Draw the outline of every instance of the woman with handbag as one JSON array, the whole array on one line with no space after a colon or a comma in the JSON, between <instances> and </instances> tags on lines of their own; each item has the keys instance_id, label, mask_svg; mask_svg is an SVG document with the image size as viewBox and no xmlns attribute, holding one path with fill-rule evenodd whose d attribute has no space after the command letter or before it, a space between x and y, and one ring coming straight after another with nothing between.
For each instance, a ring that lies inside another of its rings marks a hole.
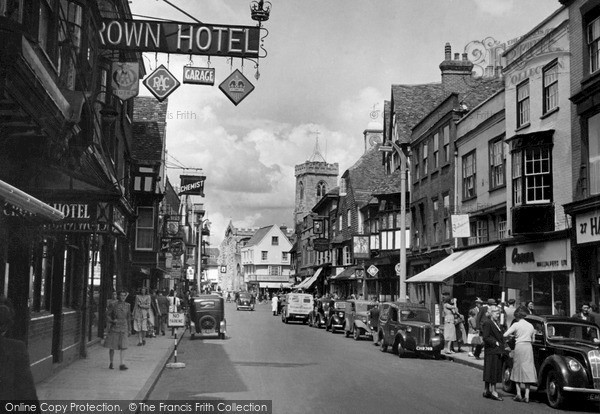
<instances>
[{"instance_id":1,"label":"woman with handbag","mask_svg":"<svg viewBox=\"0 0 600 414\"><path fill-rule=\"evenodd\" d=\"M484 356L484 361L483 380L485 385L483 397L499 401L503 400L496 390L496 384L502 381L502 358L506 347L502 331L499 325L500 313L500 309L496 306L491 306L487 308L491 318L481 321L482 337L484 344L485 351Z\"/></svg>"},{"instance_id":2,"label":"woman with handbag","mask_svg":"<svg viewBox=\"0 0 600 414\"><path fill-rule=\"evenodd\" d=\"M532 343L535 335L535 329L532 324L528 322L524 319L527 311L521 307L515 311L514 315L515 321L504 334L504 337L515 336L515 345L513 355L513 365L510 378L516 385L516 395L513 399L518 402L529 403L530 384L537 384L537 377L534 362ZM525 388L524 397L522 397L521 388Z\"/></svg>"},{"instance_id":3,"label":"woman with handbag","mask_svg":"<svg viewBox=\"0 0 600 414\"><path fill-rule=\"evenodd\" d=\"M445 354L450 354L454 353L451 349L452 342L457 340L456 333L455 318L454 316L457 312L457 308L455 305L455 298L454 300L449 297L444 299L443 311L444 309L444 326Z\"/></svg>"}]
</instances>

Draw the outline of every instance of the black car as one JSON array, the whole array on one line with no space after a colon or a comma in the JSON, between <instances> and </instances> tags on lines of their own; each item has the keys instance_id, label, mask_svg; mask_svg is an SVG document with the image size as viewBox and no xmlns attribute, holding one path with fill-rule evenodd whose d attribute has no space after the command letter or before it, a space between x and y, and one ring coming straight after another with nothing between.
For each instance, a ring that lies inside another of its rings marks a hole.
<instances>
[{"instance_id":1,"label":"black car","mask_svg":"<svg viewBox=\"0 0 600 414\"><path fill-rule=\"evenodd\" d=\"M570 398L577 395L583 396L589 401L600 401L600 330L595 324L578 319L561 316L544 316L528 315L525 319L535 327L536 331L535 338L532 344L538 383L537 390L546 392L548 405L554 408L558 408L564 406ZM504 364L503 377L503 389L507 392L514 392L514 384L510 379L512 364L510 357Z\"/></svg>"},{"instance_id":2,"label":"black car","mask_svg":"<svg viewBox=\"0 0 600 414\"><path fill-rule=\"evenodd\" d=\"M222 339L225 339L226 331L226 323L224 311L224 298L214 295L200 295L190 299L189 315L191 339L194 339L195 335L204 336L211 335L215 335Z\"/></svg>"},{"instance_id":3,"label":"black car","mask_svg":"<svg viewBox=\"0 0 600 414\"><path fill-rule=\"evenodd\" d=\"M347 303L345 301L335 300L330 300L326 312L326 330L335 333L337 329L343 330L345 326L345 317L346 307Z\"/></svg>"},{"instance_id":4,"label":"black car","mask_svg":"<svg viewBox=\"0 0 600 414\"><path fill-rule=\"evenodd\" d=\"M244 309L253 311L254 309L255 303L255 299L253 294L249 292L239 292L238 296L236 300L236 310Z\"/></svg>"}]
</instances>

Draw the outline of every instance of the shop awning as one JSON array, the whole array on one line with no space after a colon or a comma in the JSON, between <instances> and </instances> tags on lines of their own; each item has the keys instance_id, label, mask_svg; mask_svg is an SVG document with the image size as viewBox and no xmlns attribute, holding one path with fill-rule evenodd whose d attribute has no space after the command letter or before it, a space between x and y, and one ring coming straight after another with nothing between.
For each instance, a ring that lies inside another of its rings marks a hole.
<instances>
[{"instance_id":1,"label":"shop awning","mask_svg":"<svg viewBox=\"0 0 600 414\"><path fill-rule=\"evenodd\" d=\"M0 201L3 201L15 207L20 210L25 214L30 214L46 221L58 221L64 219L64 214L60 211L56 209L11 185L0 180Z\"/></svg>"},{"instance_id":2,"label":"shop awning","mask_svg":"<svg viewBox=\"0 0 600 414\"><path fill-rule=\"evenodd\" d=\"M291 283L287 282L259 282L259 288L279 289L279 288L283 287L284 288L291 288Z\"/></svg>"},{"instance_id":3,"label":"shop awning","mask_svg":"<svg viewBox=\"0 0 600 414\"><path fill-rule=\"evenodd\" d=\"M339 274L331 277L330 280L335 281L347 280L353 278L355 278L356 266L350 266L345 269Z\"/></svg>"},{"instance_id":4,"label":"shop awning","mask_svg":"<svg viewBox=\"0 0 600 414\"><path fill-rule=\"evenodd\" d=\"M406 280L407 283L426 283L431 282L436 283L443 282L457 273L468 268L497 249L500 245L489 246L465 250L453 253L433 266L414 276Z\"/></svg>"},{"instance_id":5,"label":"shop awning","mask_svg":"<svg viewBox=\"0 0 600 414\"><path fill-rule=\"evenodd\" d=\"M321 272L323 268L321 267L310 277L306 279L294 287L294 289L308 289L315 283Z\"/></svg>"}]
</instances>

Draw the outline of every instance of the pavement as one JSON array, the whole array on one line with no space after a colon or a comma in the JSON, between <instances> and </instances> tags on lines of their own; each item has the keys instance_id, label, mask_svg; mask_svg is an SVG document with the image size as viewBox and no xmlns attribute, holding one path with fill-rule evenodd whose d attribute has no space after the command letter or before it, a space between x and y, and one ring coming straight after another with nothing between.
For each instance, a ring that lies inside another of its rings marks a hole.
<instances>
[{"instance_id":1,"label":"pavement","mask_svg":"<svg viewBox=\"0 0 600 414\"><path fill-rule=\"evenodd\" d=\"M170 329L165 336L158 336L154 338L146 338L146 346L137 346L137 336L129 335L129 346L124 355L124 361L128 369L123 371L119 370L119 350L115 351L114 360L114 369L109 369L109 350L99 343L87 348L87 358L78 359L48 378L36 384L37 394L40 401L71 400L82 400L95 401L100 400L145 401L167 363L174 362L175 339L170 334ZM184 329L179 327L177 335L177 343L183 337Z\"/></svg>"},{"instance_id":2,"label":"pavement","mask_svg":"<svg viewBox=\"0 0 600 414\"><path fill-rule=\"evenodd\" d=\"M475 368L483 370L483 350L482 352L479 361L473 357L468 357L468 351L457 352L450 354L446 354L442 351L441 357L447 360L469 366Z\"/></svg>"}]
</instances>

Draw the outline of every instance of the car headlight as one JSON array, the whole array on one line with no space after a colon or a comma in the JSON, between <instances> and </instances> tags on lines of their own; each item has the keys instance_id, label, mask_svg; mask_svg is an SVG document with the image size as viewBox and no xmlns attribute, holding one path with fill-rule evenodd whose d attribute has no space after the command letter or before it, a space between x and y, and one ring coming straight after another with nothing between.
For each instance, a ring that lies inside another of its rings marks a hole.
<instances>
[{"instance_id":1,"label":"car headlight","mask_svg":"<svg viewBox=\"0 0 600 414\"><path fill-rule=\"evenodd\" d=\"M339 314L338 312L338 317L342 318L344 315L341 311Z\"/></svg>"},{"instance_id":2,"label":"car headlight","mask_svg":"<svg viewBox=\"0 0 600 414\"><path fill-rule=\"evenodd\" d=\"M406 332L410 333L412 331L412 327L409 326L406 328Z\"/></svg>"},{"instance_id":3,"label":"car headlight","mask_svg":"<svg viewBox=\"0 0 600 414\"><path fill-rule=\"evenodd\" d=\"M440 329L439 328L435 328L434 332L435 332L436 335L440 335L441 333Z\"/></svg>"},{"instance_id":4,"label":"car headlight","mask_svg":"<svg viewBox=\"0 0 600 414\"><path fill-rule=\"evenodd\" d=\"M367 318L365 317L362 318L363 323L367 324L365 323L367 323Z\"/></svg>"},{"instance_id":5,"label":"car headlight","mask_svg":"<svg viewBox=\"0 0 600 414\"><path fill-rule=\"evenodd\" d=\"M573 359L569 359L568 362L568 366L571 371L576 372L580 370L581 370L582 367L578 361Z\"/></svg>"}]
</instances>

